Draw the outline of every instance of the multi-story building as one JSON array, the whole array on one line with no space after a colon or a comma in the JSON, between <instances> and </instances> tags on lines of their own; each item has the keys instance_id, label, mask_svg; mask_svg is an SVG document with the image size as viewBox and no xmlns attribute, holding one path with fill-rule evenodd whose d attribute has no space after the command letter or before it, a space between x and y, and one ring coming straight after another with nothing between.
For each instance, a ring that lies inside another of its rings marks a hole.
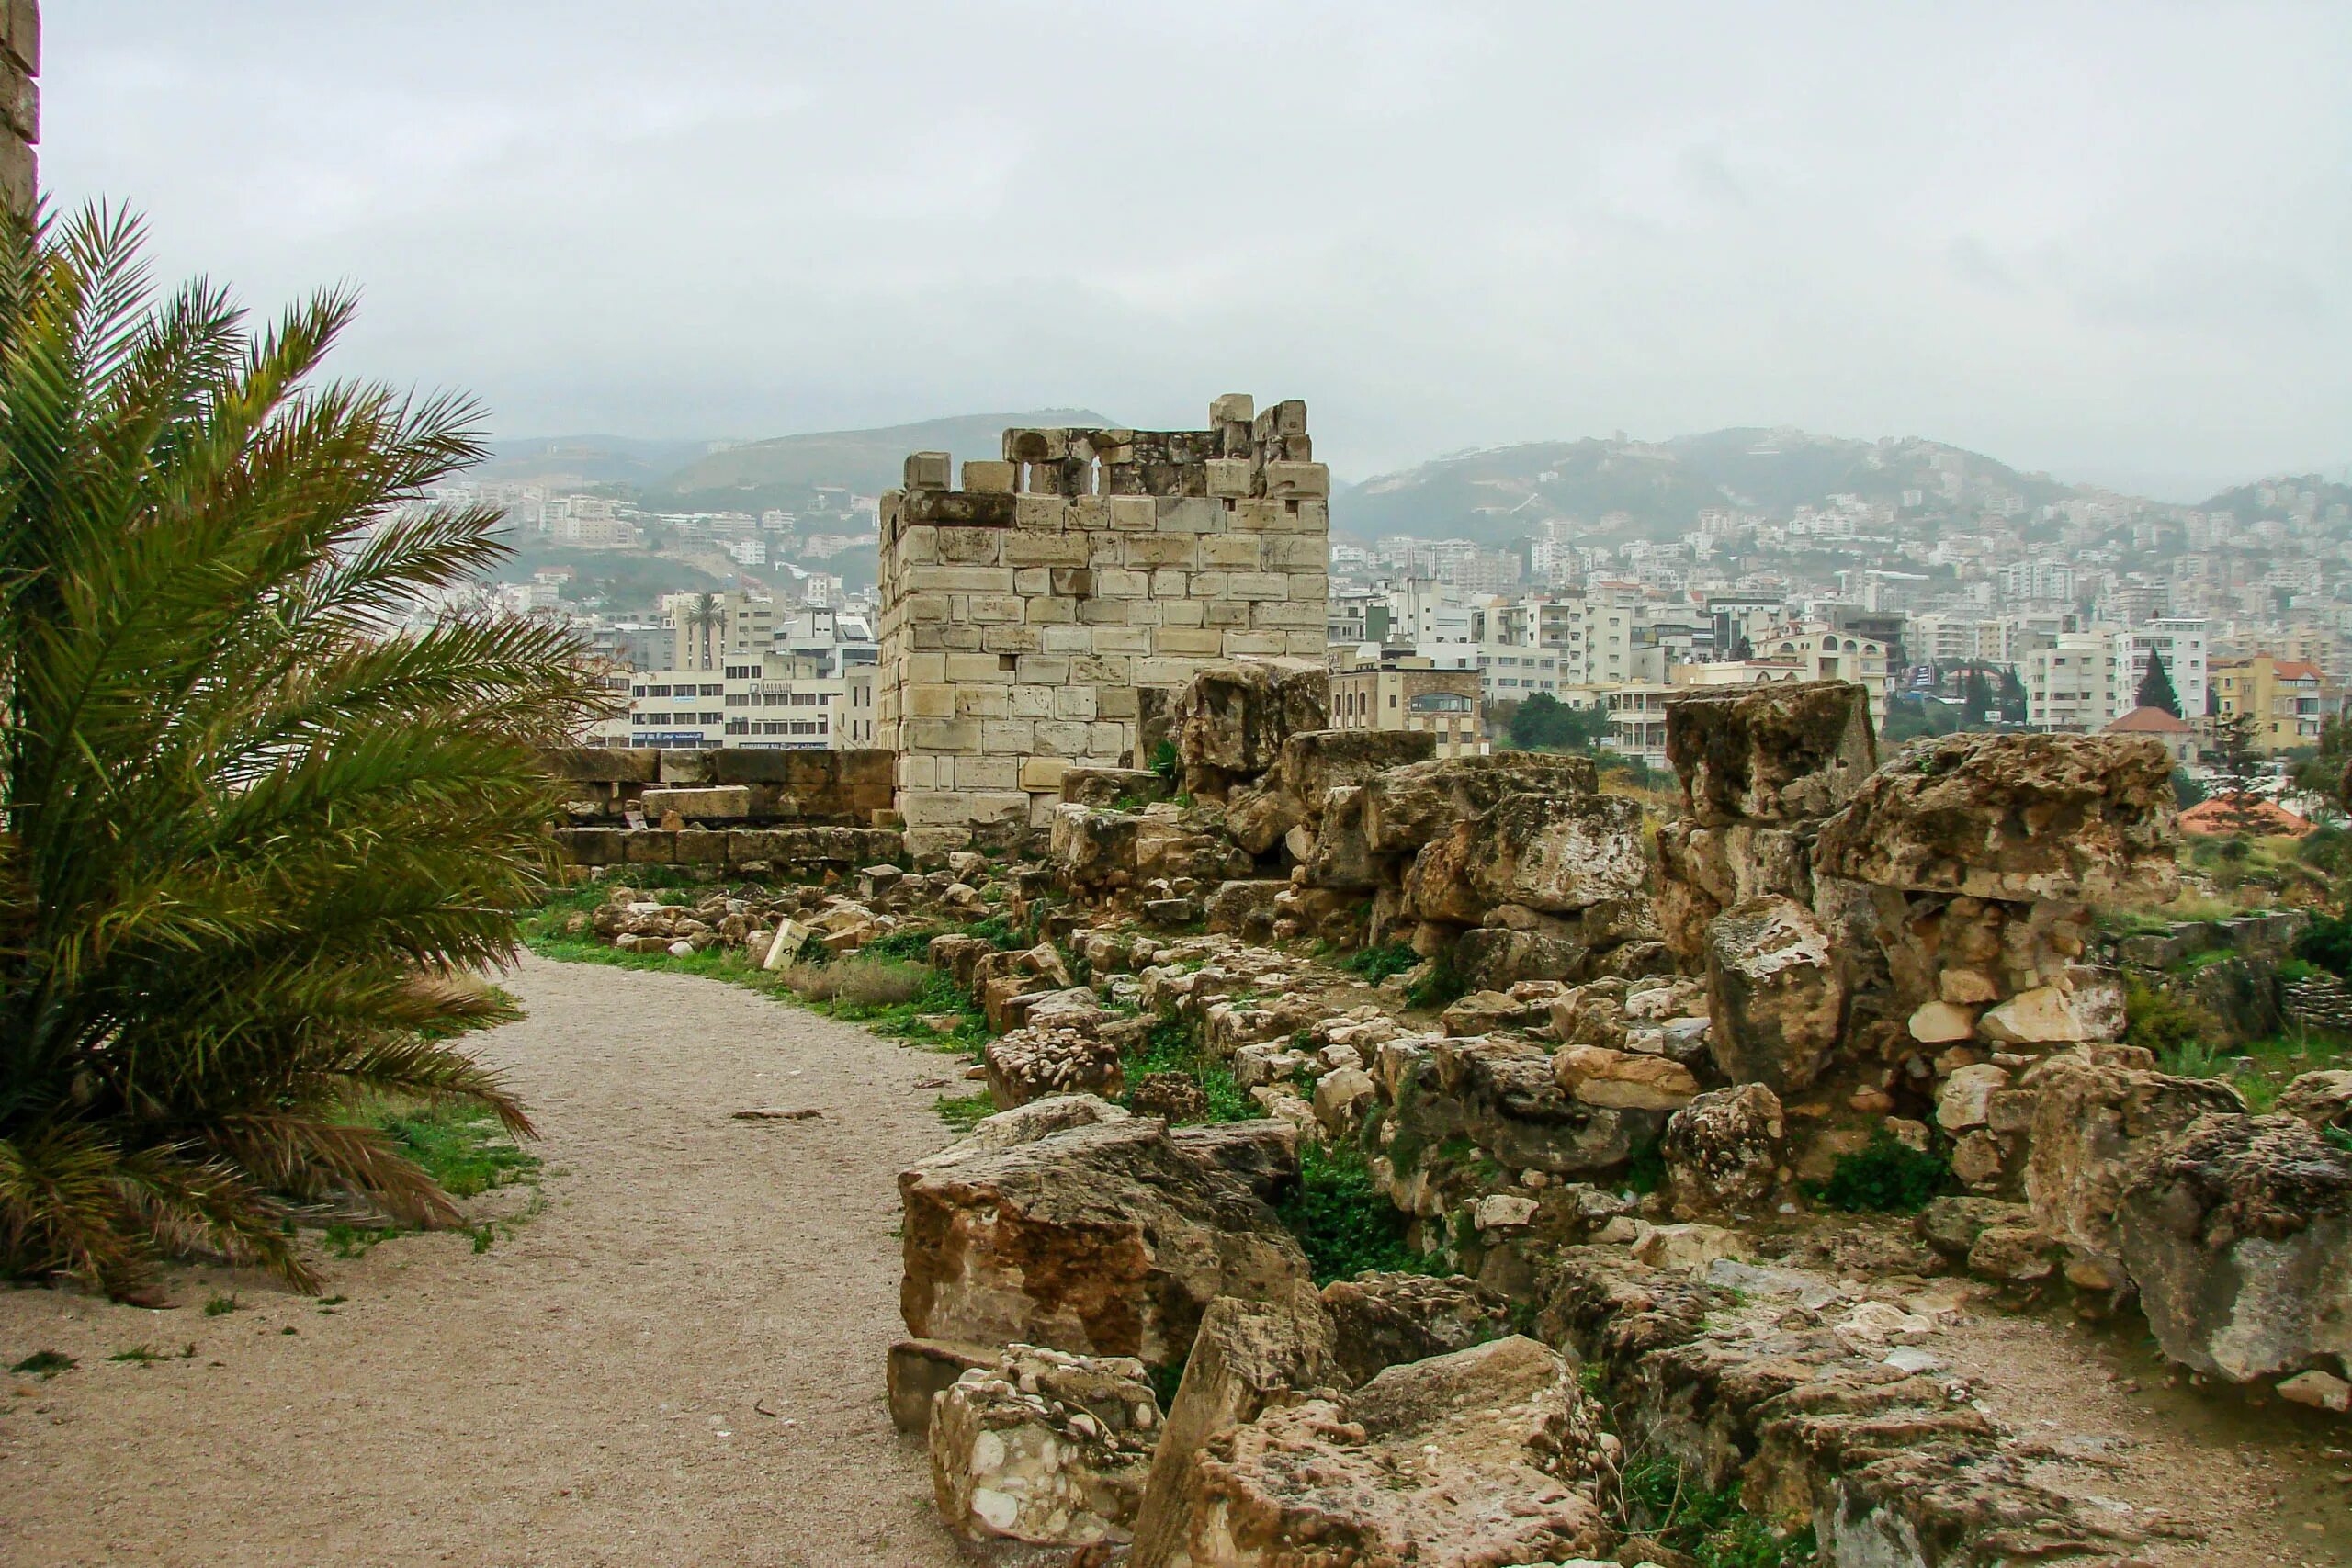
<instances>
[{"instance_id":1,"label":"multi-story building","mask_svg":"<svg viewBox=\"0 0 2352 1568\"><path fill-rule=\"evenodd\" d=\"M1487 748L1478 672L1473 669L1438 669L1433 661L1418 656L1399 656L1363 662L1346 660L1331 675L1330 723L1333 728L1428 732L1436 737L1436 756L1445 758L1485 753Z\"/></svg>"},{"instance_id":2,"label":"multi-story building","mask_svg":"<svg viewBox=\"0 0 2352 1568\"><path fill-rule=\"evenodd\" d=\"M673 593L663 596L660 603L663 626L673 633L667 669L708 671L729 663L758 659L770 650L775 626L775 608L771 599L741 592Z\"/></svg>"},{"instance_id":3,"label":"multi-story building","mask_svg":"<svg viewBox=\"0 0 2352 1568\"><path fill-rule=\"evenodd\" d=\"M2043 645L2027 650L2017 667L2027 694L2027 723L2034 728L2052 732L2091 733L2100 729L2135 705L2136 683L2126 685L2131 656L2119 650L2119 639L2128 642L2128 635L2108 626L2050 634Z\"/></svg>"},{"instance_id":4,"label":"multi-story building","mask_svg":"<svg viewBox=\"0 0 2352 1568\"><path fill-rule=\"evenodd\" d=\"M1889 650L1884 641L1841 631L1824 620L1789 623L1766 633L1754 643L1758 662L1790 666L1807 681L1833 680L1860 683L1867 689L1872 726L1883 726L1886 715Z\"/></svg>"},{"instance_id":5,"label":"multi-story building","mask_svg":"<svg viewBox=\"0 0 2352 1568\"><path fill-rule=\"evenodd\" d=\"M2201 617L2166 617L2148 620L2118 634L2114 640L2118 699L2126 713L2137 705L2137 694L2149 671L2152 654L2160 657L2177 699L2180 716L2193 720L2206 714L2210 676L2207 621Z\"/></svg>"},{"instance_id":6,"label":"multi-story building","mask_svg":"<svg viewBox=\"0 0 2352 1568\"><path fill-rule=\"evenodd\" d=\"M2246 658L2215 660L2211 671L2216 712L2222 716L2253 716L2255 743L2266 753L2275 753L2317 744L2325 713L2324 680L2318 667L2307 663L2279 660L2266 650Z\"/></svg>"}]
</instances>

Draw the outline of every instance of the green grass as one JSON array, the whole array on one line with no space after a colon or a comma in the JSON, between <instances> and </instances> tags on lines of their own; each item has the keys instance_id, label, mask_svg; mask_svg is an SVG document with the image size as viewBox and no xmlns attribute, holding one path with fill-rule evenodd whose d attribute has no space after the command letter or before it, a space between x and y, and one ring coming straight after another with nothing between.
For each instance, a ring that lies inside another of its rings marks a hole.
<instances>
[{"instance_id":1,"label":"green grass","mask_svg":"<svg viewBox=\"0 0 2352 1568\"><path fill-rule=\"evenodd\" d=\"M1881 1131L1865 1149L1838 1156L1827 1181L1807 1184L1808 1194L1827 1207L1849 1213L1916 1213L1951 1185L1950 1157L1939 1149L1915 1150Z\"/></svg>"},{"instance_id":2,"label":"green grass","mask_svg":"<svg viewBox=\"0 0 2352 1568\"><path fill-rule=\"evenodd\" d=\"M1300 1179L1296 1189L1277 1206L1277 1214L1298 1239L1308 1258L1313 1280L1318 1287L1373 1269L1427 1273L1442 1271L1438 1258L1417 1253L1406 1241L1408 1220L1374 1185L1363 1154L1352 1146L1307 1144L1302 1149Z\"/></svg>"},{"instance_id":3,"label":"green grass","mask_svg":"<svg viewBox=\"0 0 2352 1568\"><path fill-rule=\"evenodd\" d=\"M1456 971L1449 958L1442 956L1435 961L1428 973L1408 986L1406 995L1408 1002L1414 1008L1428 1010L1440 1010L1462 998L1468 991L1468 983Z\"/></svg>"},{"instance_id":4,"label":"green grass","mask_svg":"<svg viewBox=\"0 0 2352 1568\"><path fill-rule=\"evenodd\" d=\"M997 1108L989 1091L982 1089L960 1096L941 1095L934 1101L933 1110L945 1123L959 1134L967 1133L981 1121L996 1113Z\"/></svg>"},{"instance_id":5,"label":"green grass","mask_svg":"<svg viewBox=\"0 0 2352 1568\"><path fill-rule=\"evenodd\" d=\"M233 1292L225 1294L215 1292L209 1295L202 1308L203 1316L211 1317L225 1315L239 1309L241 1303L238 1296Z\"/></svg>"},{"instance_id":6,"label":"green grass","mask_svg":"<svg viewBox=\"0 0 2352 1568\"><path fill-rule=\"evenodd\" d=\"M403 1153L424 1168L451 1197L470 1198L495 1188L528 1179L538 1172L542 1160L515 1145L487 1109L448 1102L381 1111L372 1119Z\"/></svg>"},{"instance_id":7,"label":"green grass","mask_svg":"<svg viewBox=\"0 0 2352 1568\"><path fill-rule=\"evenodd\" d=\"M1227 1122L1257 1119L1262 1113L1247 1094L1236 1086L1229 1067L1210 1058L1193 1042L1183 1024L1174 1020L1162 1020L1152 1027L1140 1044L1125 1054L1121 1064L1127 1083L1137 1084L1146 1074L1175 1072L1190 1076L1200 1086L1207 1102L1206 1122Z\"/></svg>"},{"instance_id":8,"label":"green grass","mask_svg":"<svg viewBox=\"0 0 2352 1568\"><path fill-rule=\"evenodd\" d=\"M1393 942L1377 947L1367 948L1340 962L1340 967L1374 985L1386 978L1414 969L1420 962L1420 958L1408 943Z\"/></svg>"},{"instance_id":9,"label":"green grass","mask_svg":"<svg viewBox=\"0 0 2352 1568\"><path fill-rule=\"evenodd\" d=\"M9 1369L11 1373L34 1376L46 1380L78 1365L74 1358L51 1349L40 1349L12 1364Z\"/></svg>"},{"instance_id":10,"label":"green grass","mask_svg":"<svg viewBox=\"0 0 2352 1568\"><path fill-rule=\"evenodd\" d=\"M111 1362L129 1363L145 1365L161 1361L167 1359L148 1346L140 1345L114 1353L106 1359Z\"/></svg>"},{"instance_id":11,"label":"green grass","mask_svg":"<svg viewBox=\"0 0 2352 1568\"><path fill-rule=\"evenodd\" d=\"M1699 1568L1793 1568L1816 1562L1818 1549L1815 1530L1809 1526L1783 1538L1763 1519L1740 1508L1737 1483L1723 1492L1709 1491L1669 1455L1652 1452L1630 1461L1622 1474L1622 1503L1627 1527L1690 1556Z\"/></svg>"}]
</instances>

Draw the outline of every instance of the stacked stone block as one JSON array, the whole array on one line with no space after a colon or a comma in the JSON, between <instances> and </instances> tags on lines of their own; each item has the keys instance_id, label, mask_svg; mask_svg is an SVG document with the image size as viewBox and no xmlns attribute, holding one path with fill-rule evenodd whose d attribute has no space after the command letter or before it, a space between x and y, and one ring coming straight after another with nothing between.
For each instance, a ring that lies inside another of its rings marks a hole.
<instances>
[{"instance_id":1,"label":"stacked stone block","mask_svg":"<svg viewBox=\"0 0 2352 1568\"><path fill-rule=\"evenodd\" d=\"M906 460L904 487L882 498L877 740L898 753L897 802L918 855L1047 824L1068 769L1148 762L1149 716L1165 710L1165 696L1209 662L1239 657L1323 657L1328 599L1329 472L1312 458L1303 401L1283 401L1259 413L1247 395L1216 399L1205 430L1008 429L999 460L967 462L955 489L947 454L917 452Z\"/></svg>"},{"instance_id":2,"label":"stacked stone block","mask_svg":"<svg viewBox=\"0 0 2352 1568\"><path fill-rule=\"evenodd\" d=\"M35 147L39 141L39 86L40 21L37 0L0 0L0 198L17 213L30 213L37 193L37 162Z\"/></svg>"}]
</instances>

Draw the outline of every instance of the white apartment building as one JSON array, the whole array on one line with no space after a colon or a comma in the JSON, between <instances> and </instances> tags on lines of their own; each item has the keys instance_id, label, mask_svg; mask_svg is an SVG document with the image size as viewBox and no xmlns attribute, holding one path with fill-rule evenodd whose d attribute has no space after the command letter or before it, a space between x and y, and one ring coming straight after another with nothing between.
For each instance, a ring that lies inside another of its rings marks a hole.
<instances>
[{"instance_id":1,"label":"white apartment building","mask_svg":"<svg viewBox=\"0 0 2352 1568\"><path fill-rule=\"evenodd\" d=\"M628 710L596 726L589 738L594 744L668 749L839 750L869 747L875 743L874 665L853 666L842 674L820 676L801 661L763 657L711 670L684 669L641 671L628 677Z\"/></svg>"},{"instance_id":2,"label":"white apartment building","mask_svg":"<svg viewBox=\"0 0 2352 1568\"><path fill-rule=\"evenodd\" d=\"M2047 604L2072 603L2077 595L2076 569L2067 561L2049 558L2011 562L1999 569L2004 593L2012 601Z\"/></svg>"},{"instance_id":3,"label":"white apartment building","mask_svg":"<svg viewBox=\"0 0 2352 1568\"><path fill-rule=\"evenodd\" d=\"M2180 716L2193 722L2206 714L2210 672L2208 621L2200 617L2162 617L2144 622L2116 637L2115 647L2118 699L2122 705L2117 716L2137 705L2137 692L2147 672L2152 650L2160 654L2179 703Z\"/></svg>"},{"instance_id":4,"label":"white apartment building","mask_svg":"<svg viewBox=\"0 0 2352 1568\"><path fill-rule=\"evenodd\" d=\"M1873 728L1883 727L1886 715L1889 650L1886 643L1838 630L1825 622L1809 621L1786 624L1754 639L1755 665L1790 668L1806 681L1834 680L1860 683L1866 688Z\"/></svg>"},{"instance_id":5,"label":"white apartment building","mask_svg":"<svg viewBox=\"0 0 2352 1568\"><path fill-rule=\"evenodd\" d=\"M758 659L770 651L776 622L775 605L769 599L740 592L710 593L673 593L663 596L660 604L663 626L673 633L669 669L708 671L729 663Z\"/></svg>"},{"instance_id":6,"label":"white apartment building","mask_svg":"<svg viewBox=\"0 0 2352 1568\"><path fill-rule=\"evenodd\" d=\"M2109 627L2055 633L2050 646L2030 649L2018 663L2018 676L2027 692L2027 722L2034 728L2052 732L2091 733L2101 728L2132 706L2136 682L2127 687L2124 673L2132 667L2129 653L2119 651L2119 642L2128 643L2128 635Z\"/></svg>"}]
</instances>

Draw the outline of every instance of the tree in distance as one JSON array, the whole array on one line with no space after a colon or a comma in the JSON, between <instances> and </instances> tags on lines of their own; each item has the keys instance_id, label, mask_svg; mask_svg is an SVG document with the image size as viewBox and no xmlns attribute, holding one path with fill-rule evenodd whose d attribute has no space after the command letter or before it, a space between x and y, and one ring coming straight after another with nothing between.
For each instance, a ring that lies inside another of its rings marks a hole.
<instances>
[{"instance_id":1,"label":"tree in distance","mask_svg":"<svg viewBox=\"0 0 2352 1568\"><path fill-rule=\"evenodd\" d=\"M300 1288L317 1288L287 1224L295 1202L359 1198L404 1224L455 1223L449 1198L375 1127L354 1124L354 1098L379 1093L481 1104L518 1135L531 1123L497 1076L448 1040L514 1013L473 972L507 956L548 874L550 786L535 753L600 705L594 681L568 635L541 622L468 614L401 629L420 592L459 583L499 558L496 509L425 505L424 489L482 456L470 401L311 378L354 311L347 294L320 294L256 333L223 291L200 281L158 299L141 264L138 224L96 209L68 220L0 225L0 1275L68 1278L118 1296L140 1293L164 1257L201 1254L264 1267Z\"/></svg>"}]
</instances>

